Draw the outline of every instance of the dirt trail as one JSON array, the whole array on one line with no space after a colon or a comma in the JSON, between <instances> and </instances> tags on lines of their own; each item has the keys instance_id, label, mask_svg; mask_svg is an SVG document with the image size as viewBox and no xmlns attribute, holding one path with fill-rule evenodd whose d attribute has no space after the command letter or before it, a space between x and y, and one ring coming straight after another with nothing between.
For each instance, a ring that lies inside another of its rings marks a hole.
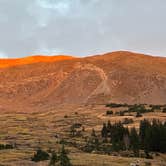
<instances>
[{"instance_id":1,"label":"dirt trail","mask_svg":"<svg viewBox=\"0 0 166 166\"><path fill-rule=\"evenodd\" d=\"M76 68L82 70L88 70L97 72L100 77L102 80L101 82L93 92L87 97L86 101L88 101L91 97L96 95L99 94L106 94L104 95L110 94L110 90L109 86L107 82L108 78L107 74L104 71L104 70L99 67L92 64L84 64L86 65L77 64Z\"/></svg>"}]
</instances>

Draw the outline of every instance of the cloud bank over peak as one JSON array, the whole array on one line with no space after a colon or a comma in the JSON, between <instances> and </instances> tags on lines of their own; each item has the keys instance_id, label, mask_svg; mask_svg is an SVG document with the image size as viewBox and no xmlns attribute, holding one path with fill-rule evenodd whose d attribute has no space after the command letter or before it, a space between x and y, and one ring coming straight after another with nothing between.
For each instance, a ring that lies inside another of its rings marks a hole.
<instances>
[{"instance_id":1,"label":"cloud bank over peak","mask_svg":"<svg viewBox=\"0 0 166 166\"><path fill-rule=\"evenodd\" d=\"M12 0L0 0L0 50L8 57L21 57L34 54L50 54L48 55L63 54L78 55L82 56L107 52L118 50L126 50L164 56L166 55L166 49L165 45L166 41L166 32L165 34L166 24L165 20L166 14L166 1L160 0L153 0L149 1L139 0L141 1L133 0L64 0L30 0L26 1L18 0L10 1Z\"/></svg>"}]
</instances>

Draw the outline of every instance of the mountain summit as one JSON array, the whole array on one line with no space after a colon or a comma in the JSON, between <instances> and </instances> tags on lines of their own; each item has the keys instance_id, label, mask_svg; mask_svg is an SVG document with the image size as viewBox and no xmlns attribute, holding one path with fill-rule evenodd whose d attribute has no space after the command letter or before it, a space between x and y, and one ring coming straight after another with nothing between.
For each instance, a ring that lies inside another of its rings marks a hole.
<instances>
[{"instance_id":1,"label":"mountain summit","mask_svg":"<svg viewBox=\"0 0 166 166\"><path fill-rule=\"evenodd\" d=\"M42 110L49 109L60 104L103 104L111 102L120 103L130 103L166 104L166 58L155 57L146 55L123 51L115 52L83 58L76 58L69 56L56 56L52 57L36 56L18 59L0 60L0 110L17 110L21 111L26 110L28 111L33 110Z\"/></svg>"}]
</instances>

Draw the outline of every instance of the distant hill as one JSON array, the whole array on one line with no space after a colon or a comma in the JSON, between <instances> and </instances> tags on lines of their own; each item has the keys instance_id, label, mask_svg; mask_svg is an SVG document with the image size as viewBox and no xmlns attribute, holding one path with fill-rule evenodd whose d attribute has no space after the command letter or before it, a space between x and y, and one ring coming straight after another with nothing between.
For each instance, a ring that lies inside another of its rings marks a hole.
<instances>
[{"instance_id":1,"label":"distant hill","mask_svg":"<svg viewBox=\"0 0 166 166\"><path fill-rule=\"evenodd\" d=\"M121 103L137 103L160 104L166 104L166 58L156 57L140 54L124 51L115 52L83 58L76 58L69 56L55 56L51 57L43 56L35 56L18 59L0 59L0 111L5 111L9 110L18 111L45 110L50 109L58 104L91 104L95 103L100 104L112 102Z\"/></svg>"}]
</instances>

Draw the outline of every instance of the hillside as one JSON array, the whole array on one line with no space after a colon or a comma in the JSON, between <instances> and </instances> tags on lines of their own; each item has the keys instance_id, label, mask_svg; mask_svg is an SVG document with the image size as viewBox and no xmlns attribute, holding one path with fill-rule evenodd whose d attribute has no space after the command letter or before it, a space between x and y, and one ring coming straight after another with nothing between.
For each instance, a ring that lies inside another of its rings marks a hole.
<instances>
[{"instance_id":1,"label":"hillside","mask_svg":"<svg viewBox=\"0 0 166 166\"><path fill-rule=\"evenodd\" d=\"M75 58L66 56L54 57L35 56L27 58L8 60L0 60L0 111L8 111L12 110L17 111L42 111L53 108L58 104L94 104L92 103L102 104L110 102L123 103L137 103L160 104L166 104L166 58L155 57L123 51L115 52L83 58Z\"/></svg>"}]
</instances>

